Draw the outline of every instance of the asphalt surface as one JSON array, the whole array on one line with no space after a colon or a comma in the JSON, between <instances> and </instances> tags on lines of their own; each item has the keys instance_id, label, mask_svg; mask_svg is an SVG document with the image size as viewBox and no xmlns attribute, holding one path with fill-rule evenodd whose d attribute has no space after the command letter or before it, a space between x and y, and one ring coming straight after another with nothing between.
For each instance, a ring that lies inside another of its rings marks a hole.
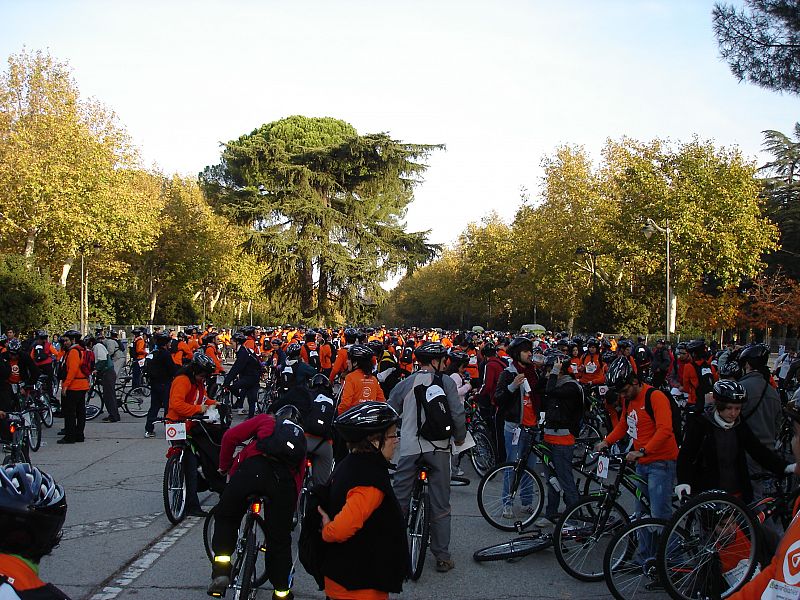
<instances>
[{"instance_id":1,"label":"asphalt surface","mask_svg":"<svg viewBox=\"0 0 800 600\"><path fill-rule=\"evenodd\" d=\"M60 418L52 429L45 430L42 448L31 456L34 463L54 475L66 489L69 507L62 544L42 562L41 576L61 588L74 600L153 599L202 599L210 579L210 565L204 553L201 518L190 518L173 527L163 513L162 482L167 446L163 425L156 425L156 439L143 439L144 421L124 414L120 423L102 423L99 418L87 423L85 444L55 445ZM473 551L515 536L492 528L480 515L476 500L477 478L469 465L465 466L471 485L452 488L453 519L451 549L457 568L445 574L435 572L433 558L429 553L422 578L417 582L407 582L402 593L394 597L406 599L429 599L546 598L591 599L611 597L604 583L581 583L562 573L551 548L513 562L474 563ZM298 562L294 586L296 599L325 597ZM207 509L215 504L216 495L201 492L201 501ZM271 598L269 583L259 593L257 598Z\"/></svg>"}]
</instances>

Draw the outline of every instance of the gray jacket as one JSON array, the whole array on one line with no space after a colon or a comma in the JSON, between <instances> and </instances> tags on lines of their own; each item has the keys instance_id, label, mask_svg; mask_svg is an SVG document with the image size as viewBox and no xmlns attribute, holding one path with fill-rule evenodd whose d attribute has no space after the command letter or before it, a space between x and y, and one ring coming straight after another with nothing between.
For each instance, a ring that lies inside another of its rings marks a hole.
<instances>
[{"instance_id":1,"label":"gray jacket","mask_svg":"<svg viewBox=\"0 0 800 600\"><path fill-rule=\"evenodd\" d=\"M747 398L742 408L742 417L746 420L749 427L763 445L769 448L773 448L782 422L782 409L779 394L759 372L751 371L742 377L739 381L746 391Z\"/></svg>"},{"instance_id":2,"label":"gray jacket","mask_svg":"<svg viewBox=\"0 0 800 600\"><path fill-rule=\"evenodd\" d=\"M450 440L438 440L433 443L418 436L417 431L417 411L416 398L413 390L416 385L430 385L433 378L433 373L421 369L403 380L394 387L389 396L388 403L402 416L400 446L400 456L409 456L437 450L449 450ZM443 388L448 401L450 412L454 425L454 433L453 438L457 441L463 441L466 435L466 425L463 401L459 398L455 382L448 376L442 375Z\"/></svg>"}]
</instances>

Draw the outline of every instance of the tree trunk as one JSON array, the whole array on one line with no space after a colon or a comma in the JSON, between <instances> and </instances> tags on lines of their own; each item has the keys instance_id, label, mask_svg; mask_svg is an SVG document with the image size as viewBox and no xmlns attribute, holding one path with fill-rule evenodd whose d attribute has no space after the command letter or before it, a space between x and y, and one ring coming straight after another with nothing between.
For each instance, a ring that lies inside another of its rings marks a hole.
<instances>
[{"instance_id":1,"label":"tree trunk","mask_svg":"<svg viewBox=\"0 0 800 600\"><path fill-rule=\"evenodd\" d=\"M74 262L74 257L69 257L64 263L62 268L62 272L60 282L61 287L65 288L69 274Z\"/></svg>"},{"instance_id":2,"label":"tree trunk","mask_svg":"<svg viewBox=\"0 0 800 600\"><path fill-rule=\"evenodd\" d=\"M317 316L319 320L318 324L320 325L325 323L328 319L329 315L329 304L328 293L329 285L327 269L323 258L320 258L319 265L319 281L317 294Z\"/></svg>"},{"instance_id":3,"label":"tree trunk","mask_svg":"<svg viewBox=\"0 0 800 600\"><path fill-rule=\"evenodd\" d=\"M202 293L202 289L194 293L192 297L192 301L194 302L198 300Z\"/></svg>"},{"instance_id":4,"label":"tree trunk","mask_svg":"<svg viewBox=\"0 0 800 600\"><path fill-rule=\"evenodd\" d=\"M237 324L241 322L241 320L243 309L243 302L239 302L236 308L236 322Z\"/></svg>"},{"instance_id":5,"label":"tree trunk","mask_svg":"<svg viewBox=\"0 0 800 600\"><path fill-rule=\"evenodd\" d=\"M313 264L311 258L304 254L300 259L299 263L300 275L300 307L303 317L308 318L314 313L313 294L314 290L313 275Z\"/></svg>"},{"instance_id":6,"label":"tree trunk","mask_svg":"<svg viewBox=\"0 0 800 600\"><path fill-rule=\"evenodd\" d=\"M33 227L27 230L27 236L25 248L24 253L25 258L29 259L33 257L35 245L36 236L38 232L38 228Z\"/></svg>"},{"instance_id":7,"label":"tree trunk","mask_svg":"<svg viewBox=\"0 0 800 600\"><path fill-rule=\"evenodd\" d=\"M156 309L158 292L158 288L154 284L151 288L150 299L150 319L149 321L151 325L154 321L154 317Z\"/></svg>"},{"instance_id":8,"label":"tree trunk","mask_svg":"<svg viewBox=\"0 0 800 600\"><path fill-rule=\"evenodd\" d=\"M213 312L216 305L220 299L222 293L222 289L218 289L214 295L211 298L209 306L209 312Z\"/></svg>"}]
</instances>

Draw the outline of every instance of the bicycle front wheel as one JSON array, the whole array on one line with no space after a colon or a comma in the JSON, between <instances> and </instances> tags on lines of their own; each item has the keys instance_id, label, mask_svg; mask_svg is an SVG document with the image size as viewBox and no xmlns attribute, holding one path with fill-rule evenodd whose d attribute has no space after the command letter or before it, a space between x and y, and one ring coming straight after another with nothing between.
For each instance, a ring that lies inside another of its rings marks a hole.
<instances>
[{"instance_id":1,"label":"bicycle front wheel","mask_svg":"<svg viewBox=\"0 0 800 600\"><path fill-rule=\"evenodd\" d=\"M530 535L524 536L478 550L473 555L474 560L478 562L505 560L509 560L526 556L544 549L552 545L552 536L547 534L541 534L537 535Z\"/></svg>"},{"instance_id":2,"label":"bicycle front wheel","mask_svg":"<svg viewBox=\"0 0 800 600\"><path fill-rule=\"evenodd\" d=\"M660 519L646 518L632 522L628 527L621 530L611 539L605 553L603 567L605 580L609 590L617 600L632 600L638 598L663 598L664 590L657 573L656 557L659 540L668 522Z\"/></svg>"},{"instance_id":3,"label":"bicycle front wheel","mask_svg":"<svg viewBox=\"0 0 800 600\"><path fill-rule=\"evenodd\" d=\"M165 511L167 517L171 523L176 524L183 520L185 513L187 497L187 492L182 455L178 454L169 458L166 463L163 480L163 496Z\"/></svg>"},{"instance_id":4,"label":"bicycle front wheel","mask_svg":"<svg viewBox=\"0 0 800 600\"><path fill-rule=\"evenodd\" d=\"M142 385L130 389L125 395L123 402L123 409L129 414L137 418L141 418L146 416L150 406L151 398L151 392L150 387Z\"/></svg>"},{"instance_id":5,"label":"bicycle front wheel","mask_svg":"<svg viewBox=\"0 0 800 600\"><path fill-rule=\"evenodd\" d=\"M482 479L478 487L478 504L480 512L489 524L498 529L505 531L515 531L519 523L523 529L533 523L542 511L544 500L544 490L542 482L534 472L526 466L517 467L517 463L506 463L489 471Z\"/></svg>"},{"instance_id":6,"label":"bicycle front wheel","mask_svg":"<svg viewBox=\"0 0 800 600\"><path fill-rule=\"evenodd\" d=\"M470 459L474 469L478 476L483 477L496 465L496 456L493 445L489 437L484 430L478 429L472 433L476 445L470 449Z\"/></svg>"},{"instance_id":7,"label":"bicycle front wheel","mask_svg":"<svg viewBox=\"0 0 800 600\"><path fill-rule=\"evenodd\" d=\"M657 559L659 574L669 595L676 600L688 600L701 597L726 598L743 586L752 576L757 564L758 539L755 520L748 508L734 496L723 492L705 492L686 504L674 514L660 541Z\"/></svg>"},{"instance_id":8,"label":"bicycle front wheel","mask_svg":"<svg viewBox=\"0 0 800 600\"><path fill-rule=\"evenodd\" d=\"M30 422L26 430L27 441L31 450L35 452L38 451L41 445L42 435L42 425L41 418L38 411L33 411L27 414Z\"/></svg>"},{"instance_id":9,"label":"bicycle front wheel","mask_svg":"<svg viewBox=\"0 0 800 600\"><path fill-rule=\"evenodd\" d=\"M427 493L423 490L417 498L412 497L409 515L408 531L410 555L410 567L409 578L413 581L418 580L422 572L429 540L430 528L430 499Z\"/></svg>"},{"instance_id":10,"label":"bicycle front wheel","mask_svg":"<svg viewBox=\"0 0 800 600\"><path fill-rule=\"evenodd\" d=\"M562 568L571 576L582 581L603 581L603 561L606 549L612 537L629 524L630 520L624 509L615 502L607 503L605 496L585 498L566 511L554 528L553 540L556 557Z\"/></svg>"},{"instance_id":11,"label":"bicycle front wheel","mask_svg":"<svg viewBox=\"0 0 800 600\"><path fill-rule=\"evenodd\" d=\"M43 394L38 400L38 409L43 423L45 427L50 428L54 425L54 411L50 400Z\"/></svg>"},{"instance_id":12,"label":"bicycle front wheel","mask_svg":"<svg viewBox=\"0 0 800 600\"><path fill-rule=\"evenodd\" d=\"M101 391L93 386L87 393L85 404L85 417L87 421L95 419L102 411L103 404Z\"/></svg>"}]
</instances>

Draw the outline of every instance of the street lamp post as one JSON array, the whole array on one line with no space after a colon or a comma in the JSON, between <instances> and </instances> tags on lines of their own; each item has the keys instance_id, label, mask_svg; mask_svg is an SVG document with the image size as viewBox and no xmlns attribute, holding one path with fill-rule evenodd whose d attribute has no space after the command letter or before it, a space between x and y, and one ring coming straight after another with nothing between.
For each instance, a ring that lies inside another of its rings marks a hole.
<instances>
[{"instance_id":1,"label":"street lamp post","mask_svg":"<svg viewBox=\"0 0 800 600\"><path fill-rule=\"evenodd\" d=\"M668 218L665 222L665 227L658 226L652 219L648 217L642 231L648 240L655 231L665 234L666 244L666 319L665 324L666 338L669 342L670 337L671 307L671 292L670 269L670 239L671 231Z\"/></svg>"}]
</instances>

